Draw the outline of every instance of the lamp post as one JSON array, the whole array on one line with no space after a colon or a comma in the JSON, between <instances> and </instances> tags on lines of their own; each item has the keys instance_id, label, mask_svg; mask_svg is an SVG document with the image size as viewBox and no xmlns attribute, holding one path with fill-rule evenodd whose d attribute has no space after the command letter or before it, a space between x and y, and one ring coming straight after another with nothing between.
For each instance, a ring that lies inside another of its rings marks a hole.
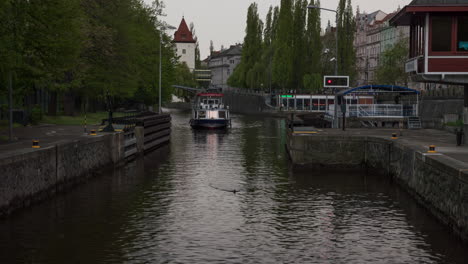
<instances>
[{"instance_id":1,"label":"lamp post","mask_svg":"<svg viewBox=\"0 0 468 264\"><path fill-rule=\"evenodd\" d=\"M159 51L159 95L158 110L158 114L161 114L162 112L162 106L161 108L162 100L162 43L163 31L165 31L167 29L172 29L170 30L176 29L176 28L169 25L164 25L160 27L160 32Z\"/></svg>"},{"instance_id":2,"label":"lamp post","mask_svg":"<svg viewBox=\"0 0 468 264\"><path fill-rule=\"evenodd\" d=\"M338 74L338 21L337 17L335 17L336 23L336 50L335 67L335 76L339 75ZM318 9L333 12L337 15L338 15L338 12L335 10L324 8L322 8L318 6L312 5L308 5L307 8L310 9Z\"/></svg>"},{"instance_id":3,"label":"lamp post","mask_svg":"<svg viewBox=\"0 0 468 264\"><path fill-rule=\"evenodd\" d=\"M338 76L338 32L339 34L338 27L338 20L337 15L338 17L338 12L335 10L324 8L322 8L318 6L312 5L308 5L307 8L312 9L318 9L336 13L335 19L336 25L336 44L335 67L335 76ZM334 107L334 119L333 126L334 128L338 128L339 125L337 121L338 121L337 116L337 103L338 99L336 95L335 94Z\"/></svg>"}]
</instances>

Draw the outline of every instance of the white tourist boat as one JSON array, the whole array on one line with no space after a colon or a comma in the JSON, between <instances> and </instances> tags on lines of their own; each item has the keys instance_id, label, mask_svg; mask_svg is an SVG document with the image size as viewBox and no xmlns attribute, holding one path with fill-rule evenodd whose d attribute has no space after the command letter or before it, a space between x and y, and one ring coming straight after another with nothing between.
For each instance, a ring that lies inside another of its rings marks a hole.
<instances>
[{"instance_id":1,"label":"white tourist boat","mask_svg":"<svg viewBox=\"0 0 468 264\"><path fill-rule=\"evenodd\" d=\"M223 103L223 99L224 95L221 93L214 93L206 92L204 93L200 93L196 95L195 103L194 103L192 111L192 118L190 122L191 127L197 129L224 129L231 126L231 120L230 118L229 107Z\"/></svg>"}]
</instances>

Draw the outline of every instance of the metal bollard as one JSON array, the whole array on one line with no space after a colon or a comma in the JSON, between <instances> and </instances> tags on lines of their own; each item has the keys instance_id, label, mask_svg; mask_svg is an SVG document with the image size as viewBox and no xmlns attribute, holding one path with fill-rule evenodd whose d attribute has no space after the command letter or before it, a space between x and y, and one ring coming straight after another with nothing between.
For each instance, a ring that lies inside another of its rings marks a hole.
<instances>
[{"instance_id":1,"label":"metal bollard","mask_svg":"<svg viewBox=\"0 0 468 264\"><path fill-rule=\"evenodd\" d=\"M38 149L41 148L39 144L39 141L37 140L33 140L32 143L32 148Z\"/></svg>"},{"instance_id":2,"label":"metal bollard","mask_svg":"<svg viewBox=\"0 0 468 264\"><path fill-rule=\"evenodd\" d=\"M428 153L437 153L436 150L436 146L435 145L431 145L430 144Z\"/></svg>"}]
</instances>

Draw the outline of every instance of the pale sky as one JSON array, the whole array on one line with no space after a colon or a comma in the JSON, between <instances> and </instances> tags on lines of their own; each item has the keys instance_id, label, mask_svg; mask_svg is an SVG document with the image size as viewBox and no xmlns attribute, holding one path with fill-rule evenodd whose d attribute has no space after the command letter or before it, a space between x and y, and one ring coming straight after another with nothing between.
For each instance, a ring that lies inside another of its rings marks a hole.
<instances>
[{"instance_id":1,"label":"pale sky","mask_svg":"<svg viewBox=\"0 0 468 264\"><path fill-rule=\"evenodd\" d=\"M194 22L196 33L200 44L201 56L203 60L209 53L210 40L213 40L214 44L215 50L219 50L223 44L226 48L236 43L242 43L245 33L246 19L246 15L248 7L252 2L257 2L260 16L264 22L270 5L276 6L280 4L281 0L174 0L163 0L166 5L165 12L167 16L163 19L169 24L178 28L183 15L188 23ZM411 0L352 0L354 13L358 5L362 13L364 11L370 13L379 10L389 13L396 10L399 6L403 7L411 2ZM322 28L327 25L329 19L334 26L335 20L335 14L331 12L322 11ZM321 0L321 6L325 8L336 10L339 0ZM149 4L153 0L143 0ZM171 30L170 34L175 33Z\"/></svg>"}]
</instances>

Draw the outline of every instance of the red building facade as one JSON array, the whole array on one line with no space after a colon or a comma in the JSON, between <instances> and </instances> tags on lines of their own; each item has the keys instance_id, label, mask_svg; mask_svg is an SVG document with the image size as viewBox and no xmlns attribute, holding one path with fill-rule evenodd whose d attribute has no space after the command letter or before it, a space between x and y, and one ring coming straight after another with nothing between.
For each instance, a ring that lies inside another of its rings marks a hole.
<instances>
[{"instance_id":1,"label":"red building facade","mask_svg":"<svg viewBox=\"0 0 468 264\"><path fill-rule=\"evenodd\" d=\"M398 26L410 26L410 49L409 60L406 64L406 71L412 74L414 81L460 84L468 84L468 1L464 0L414 0L412 3L405 7L392 18L391 23Z\"/></svg>"}]
</instances>

